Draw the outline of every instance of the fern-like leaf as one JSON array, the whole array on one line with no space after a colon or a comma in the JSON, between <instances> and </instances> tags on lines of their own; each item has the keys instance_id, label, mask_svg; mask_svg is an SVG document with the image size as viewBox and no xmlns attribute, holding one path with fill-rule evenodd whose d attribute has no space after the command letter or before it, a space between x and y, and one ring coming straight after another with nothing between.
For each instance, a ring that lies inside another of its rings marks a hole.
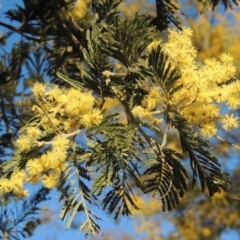
<instances>
[{"instance_id":1,"label":"fern-like leaf","mask_svg":"<svg viewBox=\"0 0 240 240\"><path fill-rule=\"evenodd\" d=\"M192 183L194 187L197 175L199 176L202 191L204 191L206 183L210 196L213 196L215 192L220 192L220 188L221 189L227 190L229 186L229 178L227 174L220 169L220 165L216 157L215 157L208 151L207 151L210 147L207 141L202 138L195 132L194 132L189 124L184 118L179 115L175 113L170 113L166 116L167 118L167 122L177 129L179 133L183 152L187 152L189 157L191 166L193 173L193 178Z\"/></svg>"}]
</instances>

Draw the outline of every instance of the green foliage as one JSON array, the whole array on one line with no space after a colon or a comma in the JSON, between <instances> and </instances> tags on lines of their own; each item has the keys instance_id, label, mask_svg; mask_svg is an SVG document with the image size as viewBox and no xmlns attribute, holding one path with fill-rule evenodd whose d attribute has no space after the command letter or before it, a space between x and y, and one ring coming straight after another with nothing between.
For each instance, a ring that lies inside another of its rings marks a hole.
<instances>
[{"instance_id":1,"label":"green foliage","mask_svg":"<svg viewBox=\"0 0 240 240\"><path fill-rule=\"evenodd\" d=\"M98 14L99 18L99 20L103 20L110 23L114 17L115 16L118 14L117 7L121 2L121 0L93 0L92 2L92 6L93 12Z\"/></svg>"},{"instance_id":2,"label":"green foliage","mask_svg":"<svg viewBox=\"0 0 240 240\"><path fill-rule=\"evenodd\" d=\"M213 196L215 192L220 192L220 188L226 190L229 188L230 184L228 175L220 169L219 164L217 158L212 155L209 151L210 147L207 141L205 140L192 130L187 121L180 116L175 114L171 113L167 115L167 122L178 130L181 143L182 151L187 153L190 160L191 169L193 170L193 176L192 183L194 187L197 175L199 177L202 190L203 192L205 188L205 183L206 183L210 196Z\"/></svg>"},{"instance_id":3,"label":"green foliage","mask_svg":"<svg viewBox=\"0 0 240 240\"><path fill-rule=\"evenodd\" d=\"M168 26L171 22L173 24L180 29L181 29L181 24L175 12L179 9L178 8L173 2L175 2L176 1L166 0L156 0L156 7L157 17L153 20L153 24L156 25L159 30L162 31L168 28Z\"/></svg>"},{"instance_id":4,"label":"green foliage","mask_svg":"<svg viewBox=\"0 0 240 240\"><path fill-rule=\"evenodd\" d=\"M93 1L92 5L93 11L99 15L96 21L86 24L74 20L70 14L69 5L72 1L56 0L46 1L24 0L24 6L7 12L9 18L21 24L20 28L15 28L2 23L0 25L7 27L12 31L21 34L23 38L37 43L34 47L34 52L29 48L33 46L23 41L13 50L9 67L1 67L1 84L5 86L12 80L17 81L20 77L22 64L25 63L29 75L34 77L34 81L43 81L43 69L47 66L46 72L53 82L62 85L92 92L96 99L100 99L102 108L107 98L117 99L123 108L128 124L121 124L117 115L105 116L101 124L84 130L84 134L80 131L70 137L72 142L68 149L67 161L70 165L66 170L61 172L61 177L57 189L59 193L59 200L62 205L60 216L61 220L66 220L66 228L69 229L76 214L82 210L85 214L85 221L80 227L87 235L94 235L100 232L99 217L92 211L91 206L99 206L102 200L102 209L107 211L109 215L114 214L114 220L118 218L120 214L129 216L133 208L138 209L135 193L131 186L133 185L144 194L150 193L161 202L163 211L170 210L179 204L179 198L184 196L187 189L188 172L181 162L184 157L179 153L167 147L166 131L174 128L178 131L183 154L187 153L193 173L192 185L194 186L198 177L203 192L207 187L210 196L222 189L227 190L229 186L229 179L227 174L221 170L217 158L210 153L209 143L200 136L183 117L178 114L178 106L172 105L168 102L164 103L164 123L165 133L156 128L152 123L145 122L133 116L132 109L140 104L148 92L142 88L144 82L159 86L165 95L169 97L181 89L181 85L175 86L180 76L178 67L174 68L169 62L161 47L147 51L147 46L153 41L157 30L153 25L157 25L158 29L165 30L170 22L180 27L179 23L174 14L176 8L171 1L157 1L157 18L153 20L148 16L141 16L137 14L128 18L119 17L116 8L120 1ZM2 164L1 169L8 179L15 170L24 169L29 160L42 154L47 149L34 143L30 151L15 151L12 160ZM43 130L38 141L51 141L57 134L53 128ZM28 121L18 133L23 133L30 127L37 127L40 122L40 116L36 115ZM37 204L45 199L46 191L42 196L25 203L31 211L32 204ZM77 139L83 135L86 139L86 146L82 146ZM161 144L151 134L157 131L161 140ZM2 134L0 143L4 146L7 136ZM116 61L122 64L122 68L118 71L115 66ZM9 120L5 117L6 128L9 128ZM7 116L5 109L2 104L3 117ZM32 234L26 227L25 233ZM230 7L229 3L224 1L225 6ZM219 2L211 2L213 7ZM16 130L21 126L18 122ZM47 53L46 59L41 58ZM20 216L15 219L24 219Z\"/></svg>"},{"instance_id":5,"label":"green foliage","mask_svg":"<svg viewBox=\"0 0 240 240\"><path fill-rule=\"evenodd\" d=\"M40 213L40 209L39 204L49 199L47 196L49 194L49 190L45 188L42 188L36 192L33 196L26 200L17 200L7 206L3 207L7 202L11 202L12 195L6 196L1 196L1 207L2 209L0 214L1 230L0 239L17 239L28 238L32 236L34 231L37 226L41 224L41 219L36 219L36 215ZM4 207L4 211L3 208Z\"/></svg>"},{"instance_id":6,"label":"green foliage","mask_svg":"<svg viewBox=\"0 0 240 240\"><path fill-rule=\"evenodd\" d=\"M203 6L202 12L206 11L210 6L212 9L213 10L215 10L218 5L221 4L224 6L225 10L230 9L234 8L233 7L233 4L237 6L238 6L238 4L236 0L207 0L205 1L203 0L198 1L200 2L204 5Z\"/></svg>"},{"instance_id":7,"label":"green foliage","mask_svg":"<svg viewBox=\"0 0 240 240\"><path fill-rule=\"evenodd\" d=\"M91 141L88 147L89 160L86 161L86 167L95 169L97 176L93 179L92 189L79 185L80 191L84 191L85 198L91 203L96 203L90 198L104 194L102 206L111 214L115 212L115 220L121 213L128 216L131 212L131 208L138 209L130 184L132 180L138 188L145 193L151 192L162 202L163 210L170 210L179 203L179 197L183 197L184 193L187 189L186 179L188 175L186 170L180 162L184 157L171 149L166 148L163 135L163 144L159 145L157 141L150 137L141 126L150 130L155 128L150 124L144 123L134 118L130 109L141 102L133 101L132 97L138 95L137 89L140 79L144 79L160 86L167 95L179 90L181 86L176 88L172 87L180 77L178 69L173 69L160 47L150 52L148 57L144 51L151 39L153 28L147 28L148 23L145 17L137 16L127 19L120 19L116 17L112 24L108 25L102 22L92 27L91 33L87 31L88 48L83 54L86 59L87 68L80 67L83 76L80 81L83 86L104 97L111 95L119 100L124 107L128 121L128 125L119 124L115 116L107 116L102 124L87 131L85 136ZM211 196L222 189L227 189L229 180L226 174L219 169L217 159L210 154L208 143L194 132L186 120L175 114L177 106L164 106L168 110L165 115L168 126L176 128L179 132L183 153L187 151L193 172L193 186L198 174L203 192L205 188L205 182ZM106 84L104 72L109 64L110 57L119 60L126 68L125 74L113 73L109 75L111 80ZM80 205L76 205L79 194L76 188L66 197L67 203L63 209L63 217L68 213L74 214ZM92 234L98 230L98 225L93 226L93 217L88 223L89 229L95 229L87 233ZM123 100L116 89L121 89L129 99ZM74 82L62 77L73 86L79 87ZM68 185L66 189L60 191L66 194L72 186ZM68 173L63 182L70 178ZM105 56L105 61L101 61L101 56ZM142 24L146 24L146 28L142 28ZM86 215L91 212L87 208ZM128 45L131 41L135 45Z\"/></svg>"}]
</instances>

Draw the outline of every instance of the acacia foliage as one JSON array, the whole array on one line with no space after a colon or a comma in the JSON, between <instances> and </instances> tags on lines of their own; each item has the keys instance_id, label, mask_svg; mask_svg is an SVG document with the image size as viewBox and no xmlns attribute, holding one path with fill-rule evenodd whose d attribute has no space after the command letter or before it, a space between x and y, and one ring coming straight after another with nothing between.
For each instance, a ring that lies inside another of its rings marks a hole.
<instances>
[{"instance_id":1,"label":"acacia foliage","mask_svg":"<svg viewBox=\"0 0 240 240\"><path fill-rule=\"evenodd\" d=\"M17 148L12 159L1 165L4 176L1 183L1 192L27 195L21 188L27 182L33 183L42 182L48 188L56 187L59 192L59 199L63 206L60 215L61 220L67 219L67 228L69 228L75 215L81 209L86 213L86 220L80 227L89 235L93 235L101 231L97 221L99 217L92 211L91 204L99 205L99 195L103 195L102 208L107 210L109 214L115 213L115 220L120 213L127 216L131 213L130 208L138 208L130 183L134 181L136 186L144 193L150 193L162 202L163 210L170 210L179 203L179 199L187 190L187 171L180 161L184 158L183 153L187 153L193 173L193 187L199 177L202 191L207 187L211 196L222 189L227 190L229 183L228 175L221 170L216 157L211 154L209 143L193 127L192 122L184 117L179 107L172 102L173 96L184 88L184 84L178 84L182 76L181 68L172 62L159 43L147 50L147 47L155 41L156 30L152 25L151 17L137 15L127 18L122 18L117 15L116 7L119 2L111 1L93 1L93 12L99 13L99 17L95 22L93 16L91 24L83 24L79 19L75 21L68 10L70 2L60 1L37 2L33 1L24 1L25 9L20 7L15 11L8 11L8 16L23 23L22 27L10 29L20 33L26 39L38 42L49 55L47 73L52 76L55 83L61 81L61 85L70 86L74 89L57 88L51 85L45 87L39 83L33 89L36 104L33 109L33 116L20 131L20 137L17 142ZM119 123L117 115L107 115L102 108L107 97L118 99L123 107L127 120L127 124ZM147 81L153 90L157 87L164 96L156 101L155 105L141 114L134 114L134 107L144 106L143 101L154 92L145 91L143 85ZM172 127L178 131L182 149L182 154L167 147L167 133ZM148 114L151 111L157 110L157 104L161 105L161 120ZM160 142L153 138L150 133L158 130L163 138ZM231 78L220 82L220 87L237 81ZM84 147L78 141L82 134L87 140ZM89 105L82 107L80 103L84 100L81 96L89 100ZM27 21L37 21L36 26L26 25ZM122 64L121 71L115 68L116 61ZM21 181L13 182L17 175L22 177ZM163 132L159 127L161 122L165 128ZM55 77L56 70L59 80ZM97 173L92 176L92 171ZM167 8L166 12L172 12Z\"/></svg>"}]
</instances>

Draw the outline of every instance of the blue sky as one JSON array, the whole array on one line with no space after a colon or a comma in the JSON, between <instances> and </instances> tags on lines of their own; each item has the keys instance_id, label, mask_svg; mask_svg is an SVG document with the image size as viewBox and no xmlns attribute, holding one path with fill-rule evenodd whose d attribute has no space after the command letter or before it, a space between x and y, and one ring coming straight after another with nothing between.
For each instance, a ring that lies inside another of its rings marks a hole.
<instances>
[{"instance_id":1,"label":"blue sky","mask_svg":"<svg viewBox=\"0 0 240 240\"><path fill-rule=\"evenodd\" d=\"M37 228L34 236L29 239L36 240L51 240L56 239L60 240L71 239L83 239L83 234L76 230L72 230L64 231L64 223L58 219L59 212L60 208L57 199L57 193L54 189L51 194L51 200L46 202L42 203L42 207L46 206L49 207L50 216L54 217L54 221L50 222L50 224L44 224ZM111 235L116 234L116 236L114 239L118 239L116 237L120 237L119 239L123 239L120 234L128 233L133 236L135 236L135 239L140 239L141 235L134 235L135 232L133 223L130 219L126 218L119 223L114 223L113 217L109 217L104 213L96 209L97 213L102 217L103 221L99 221L99 223L102 228L102 232L106 235L110 234ZM3 14L5 11L11 8L16 4L20 4L21 6L22 1L16 0L0 0L1 4L0 11L0 21L5 21ZM224 234L222 238L223 239L239 240L240 238L234 234L230 231ZM166 234L171 230L171 227L165 222L162 227L162 231ZM18 40L18 37L15 33L8 43L9 47ZM162 218L166 217L167 219L166 213L160 213ZM102 239L101 234L93 239ZM81 216L76 221L74 222L79 223L81 222ZM0 32L5 30L0 25Z\"/></svg>"}]
</instances>

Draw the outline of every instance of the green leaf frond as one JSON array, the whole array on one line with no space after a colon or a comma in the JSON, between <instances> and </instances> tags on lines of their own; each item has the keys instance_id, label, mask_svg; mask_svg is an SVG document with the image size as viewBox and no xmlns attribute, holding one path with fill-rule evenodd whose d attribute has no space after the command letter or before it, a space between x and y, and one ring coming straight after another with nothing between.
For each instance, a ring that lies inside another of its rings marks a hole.
<instances>
[{"instance_id":1,"label":"green leaf frond","mask_svg":"<svg viewBox=\"0 0 240 240\"><path fill-rule=\"evenodd\" d=\"M101 43L103 47L103 50L106 54L119 61L127 67L128 67L135 63L149 44L152 42L154 36L155 28L151 27L150 26L149 16L143 16L137 14L133 17L125 18L115 17L113 23L109 25L102 24L103 30L103 34L101 39ZM117 50L121 48L121 51Z\"/></svg>"},{"instance_id":2,"label":"green leaf frond","mask_svg":"<svg viewBox=\"0 0 240 240\"><path fill-rule=\"evenodd\" d=\"M159 45L156 49L153 48L149 54L148 59L148 61L142 59L135 64L130 70L135 73L139 74L141 77L151 81L152 85L155 84L160 85L163 90L166 93L171 95L177 90L173 87L177 85L176 84L177 80L181 77L179 69L177 67L173 67L171 63L168 61L168 57L167 56L163 51Z\"/></svg>"},{"instance_id":3,"label":"green leaf frond","mask_svg":"<svg viewBox=\"0 0 240 240\"><path fill-rule=\"evenodd\" d=\"M83 85L81 84L82 83L73 79L68 78L68 77L63 74L59 72L57 72L57 75L60 79L69 84L74 88L78 89L82 89L80 90L84 89Z\"/></svg>"},{"instance_id":4,"label":"green leaf frond","mask_svg":"<svg viewBox=\"0 0 240 240\"><path fill-rule=\"evenodd\" d=\"M168 28L168 27L170 23L174 24L177 28L181 29L181 24L178 17L177 18L176 12L178 9L178 7L173 3L176 1L168 0L156 0L156 7L157 17L153 20L153 24L156 25L159 30L162 31Z\"/></svg>"},{"instance_id":5,"label":"green leaf frond","mask_svg":"<svg viewBox=\"0 0 240 240\"><path fill-rule=\"evenodd\" d=\"M37 226L41 224L41 220L35 217L41 212L41 207L38 205L43 202L50 199L47 197L50 191L46 188L41 188L34 194L28 199L21 202L21 208L16 202L11 204L3 209L1 205L0 217L1 225L1 231L0 238L5 240L4 233L7 233L9 239L19 239L28 238L32 236L34 231ZM1 200L0 205L4 204L4 202L8 196L1 196Z\"/></svg>"},{"instance_id":6,"label":"green leaf frond","mask_svg":"<svg viewBox=\"0 0 240 240\"><path fill-rule=\"evenodd\" d=\"M188 173L179 160L183 159L183 156L171 149L163 148L155 141L151 140L155 156L149 159L145 163L146 166L152 165L144 171L145 180L142 187L144 193L153 192L153 197L162 201L162 207L163 211L170 210L175 207L179 204L179 197L183 197L184 193L187 191L187 187L186 178L188 177Z\"/></svg>"},{"instance_id":7,"label":"green leaf frond","mask_svg":"<svg viewBox=\"0 0 240 240\"><path fill-rule=\"evenodd\" d=\"M225 10L229 9L233 9L233 5L238 6L238 2L235 0L199 0L199 2L201 2L203 6L202 11L201 9L201 13L203 13L207 11L211 6L212 10L215 10L218 5L221 4L224 6Z\"/></svg>"},{"instance_id":8,"label":"green leaf frond","mask_svg":"<svg viewBox=\"0 0 240 240\"><path fill-rule=\"evenodd\" d=\"M92 6L93 12L98 14L98 21L100 21L104 20L109 23L110 22L111 22L114 17L118 14L118 11L116 9L118 5L123 1L121 0L93 0L92 2Z\"/></svg>"},{"instance_id":9,"label":"green leaf frond","mask_svg":"<svg viewBox=\"0 0 240 240\"><path fill-rule=\"evenodd\" d=\"M153 74L154 78L153 79L154 82L159 84L162 88L166 95L168 94L171 95L178 89L179 90L182 86L174 87L176 84L177 80L179 80L181 76L178 68L177 67L173 67L171 63L168 60L167 56L163 52L160 46L156 49L152 49L151 53L149 55L149 64L150 70Z\"/></svg>"},{"instance_id":10,"label":"green leaf frond","mask_svg":"<svg viewBox=\"0 0 240 240\"><path fill-rule=\"evenodd\" d=\"M171 124L175 128L178 130L180 138L182 148L183 152L188 154L190 161L191 168L193 172L193 176L192 183L194 187L198 175L200 182L202 190L203 192L207 185L210 196L213 196L215 192L220 192L221 189L228 190L230 182L228 174L224 172L220 169L220 165L216 157L211 154L207 149L211 149L207 141L198 135L198 133L194 132L188 122L184 118L179 115L175 113L169 113L167 116L167 122Z\"/></svg>"},{"instance_id":11,"label":"green leaf frond","mask_svg":"<svg viewBox=\"0 0 240 240\"><path fill-rule=\"evenodd\" d=\"M84 211L86 217L84 223L80 227L80 229L85 231L85 235L88 236L88 235L93 236L100 232L100 228L96 221L97 220L102 220L89 208L88 204L92 204L97 206L96 198L84 181L84 179L89 181L91 179L87 169L82 165L79 162L78 156L74 150L73 162L74 160L74 166L68 168L66 171L62 172L59 185L58 185L57 189L60 193L59 200L63 205L59 216L63 221L66 221L66 229L69 229L76 214L80 211Z\"/></svg>"},{"instance_id":12,"label":"green leaf frond","mask_svg":"<svg viewBox=\"0 0 240 240\"><path fill-rule=\"evenodd\" d=\"M94 179L91 192L98 196L102 194L104 190L110 191L105 196L103 202L103 209L108 209L108 214L115 212L115 220L121 211L123 215L127 215L131 214L129 205L137 209L135 202L134 195L132 192L130 185L133 180L138 187L141 185L138 169L142 164L142 160L140 157L136 157L137 147L134 141L137 131L136 126L131 125L127 126L117 123L112 122L111 124L104 122L93 130L97 132L98 136L95 140L99 143L92 148L91 147L92 154L87 164L94 167L98 173L97 177ZM112 187L112 190L107 190Z\"/></svg>"}]
</instances>

